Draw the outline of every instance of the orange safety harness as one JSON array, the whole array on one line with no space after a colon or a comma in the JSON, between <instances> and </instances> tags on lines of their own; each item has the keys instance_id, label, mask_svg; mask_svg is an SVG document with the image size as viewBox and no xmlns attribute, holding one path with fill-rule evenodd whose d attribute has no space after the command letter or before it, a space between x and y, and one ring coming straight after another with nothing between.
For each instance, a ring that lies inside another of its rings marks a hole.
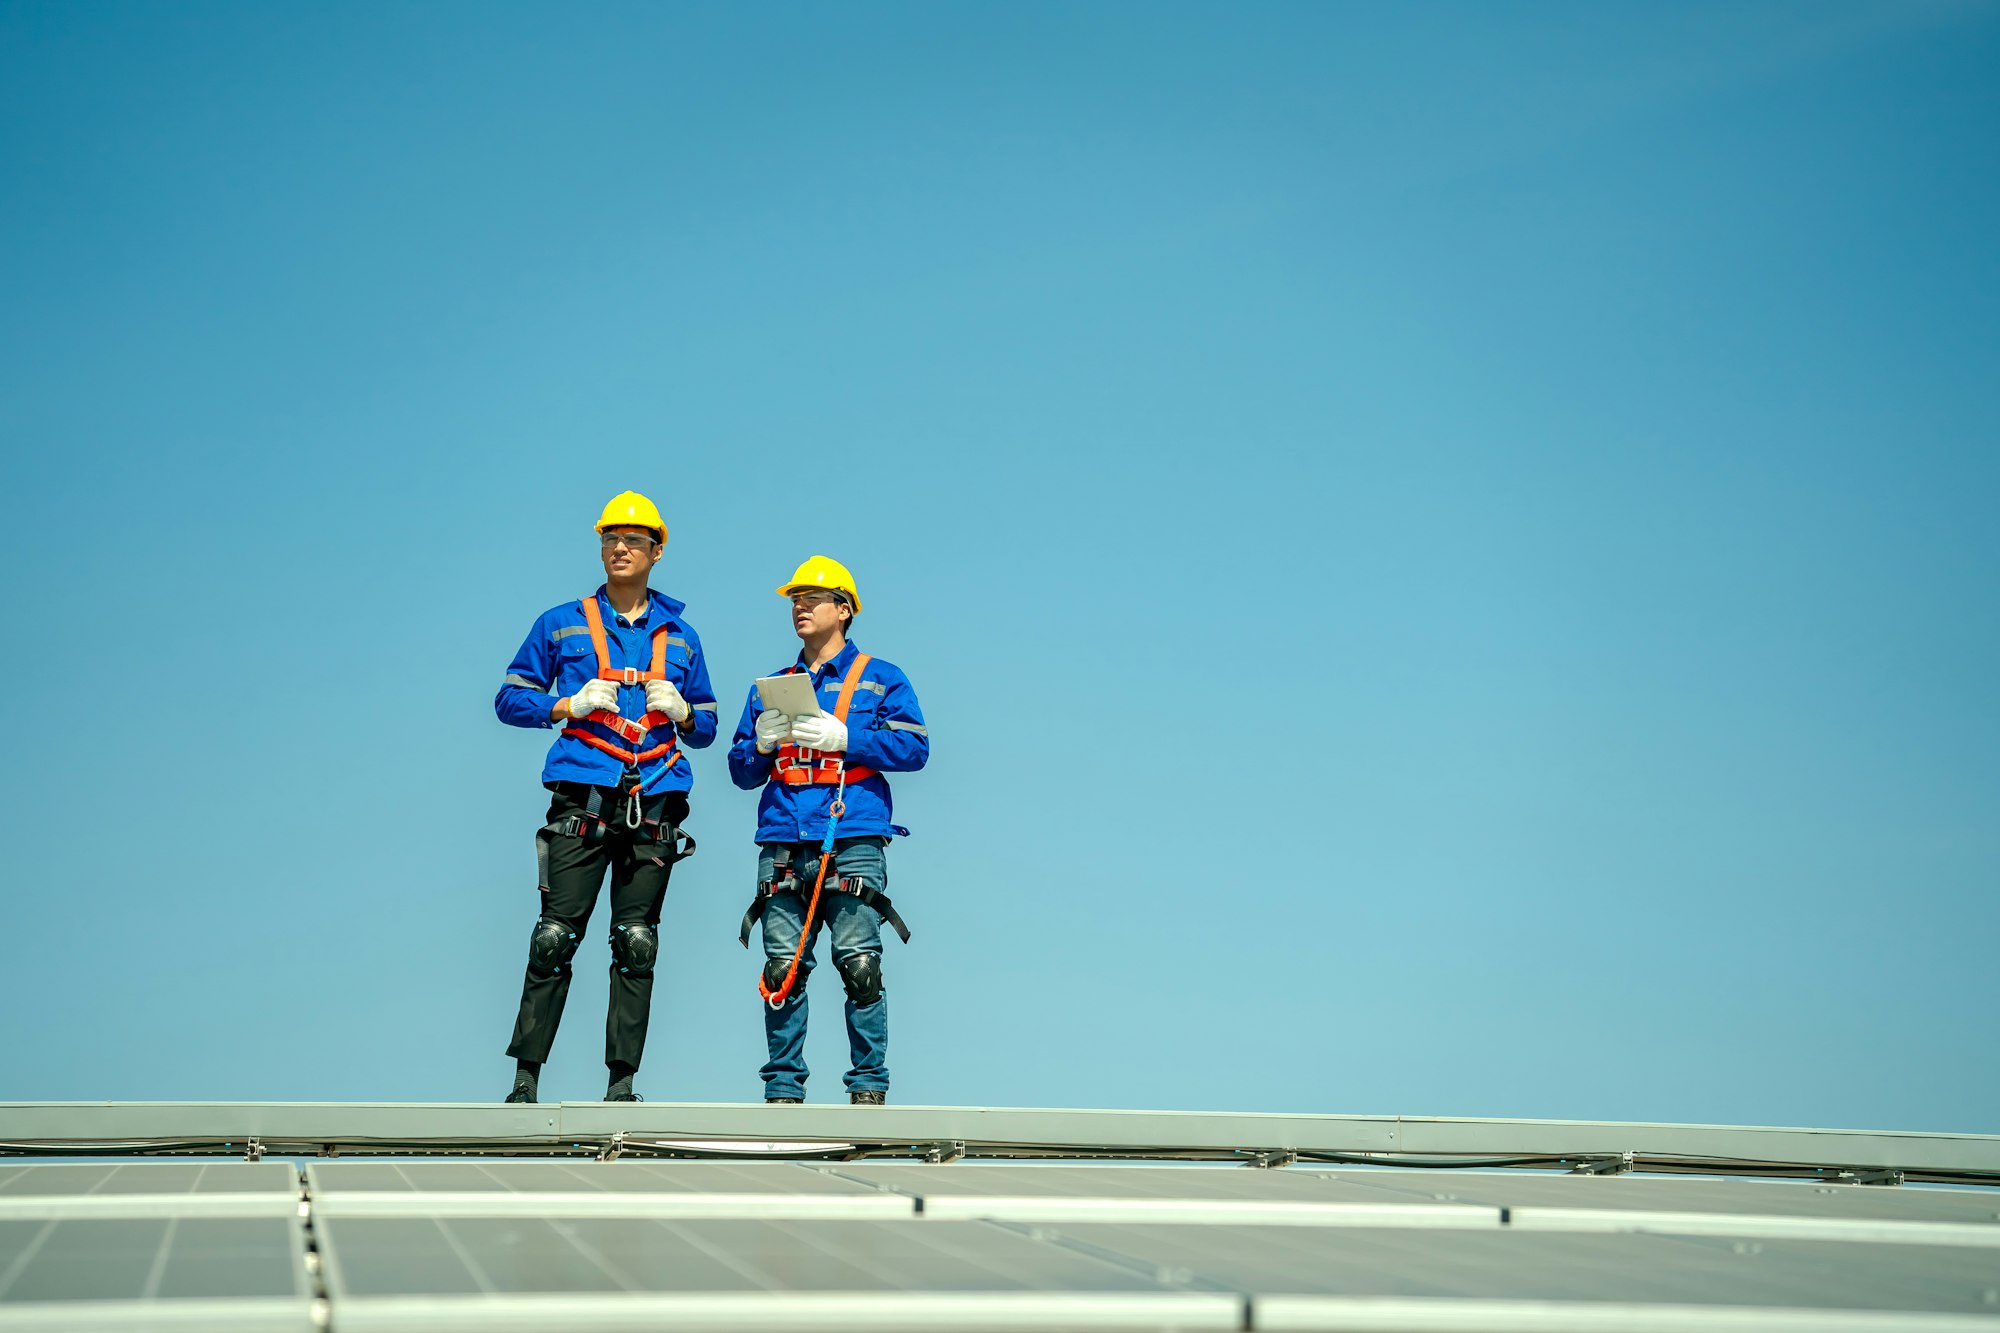
<instances>
[{"instance_id":1,"label":"orange safety harness","mask_svg":"<svg viewBox=\"0 0 2000 1333\"><path fill-rule=\"evenodd\" d=\"M675 722L665 713L648 712L636 721L601 710L571 721L605 728L627 743L624 747L579 725L567 726L561 734L578 739L634 768L646 761L663 758L663 768L670 768L681 759ZM595 594L580 601L598 666L597 679L633 686L664 679L669 625L663 624L653 632L651 667L644 672L632 667L614 668L611 664L607 638ZM666 740L645 748L640 748L661 726L666 728Z\"/></svg>"},{"instance_id":2,"label":"orange safety harness","mask_svg":"<svg viewBox=\"0 0 2000 1333\"><path fill-rule=\"evenodd\" d=\"M844 768L844 757L799 746L788 740L780 745L774 763L774 779L788 785L828 785L860 780L877 775L876 770L859 765ZM869 654L857 654L842 682L832 715L845 725L854 692L859 684L865 667L872 659ZM796 674L802 669L795 664L782 674Z\"/></svg>"},{"instance_id":3,"label":"orange safety harness","mask_svg":"<svg viewBox=\"0 0 2000 1333\"><path fill-rule=\"evenodd\" d=\"M828 784L837 786L822 844L819 868L793 955L782 983L774 989L761 973L758 978L758 991L765 1002L775 1011L787 1001L796 985L802 957L811 940L818 906L834 854L835 830L845 809L844 794L846 782L876 775L876 771L861 765L846 766L844 752L832 755L786 742L781 745L774 766L773 779L789 785ZM833 712L834 718L845 724L852 697L871 656L858 653L843 680ZM796 664L784 674L798 673L802 669Z\"/></svg>"}]
</instances>

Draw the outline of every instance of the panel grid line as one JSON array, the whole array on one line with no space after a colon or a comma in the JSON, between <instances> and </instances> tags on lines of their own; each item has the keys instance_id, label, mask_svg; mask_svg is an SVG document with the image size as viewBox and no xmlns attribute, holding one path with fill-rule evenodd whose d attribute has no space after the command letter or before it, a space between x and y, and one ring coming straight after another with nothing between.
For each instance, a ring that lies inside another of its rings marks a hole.
<instances>
[{"instance_id":1,"label":"panel grid line","mask_svg":"<svg viewBox=\"0 0 2000 1333\"><path fill-rule=\"evenodd\" d=\"M143 1299L151 1301L156 1298L176 1239L181 1219L171 1217L167 1222L143 1287Z\"/></svg>"},{"instance_id":2,"label":"panel grid line","mask_svg":"<svg viewBox=\"0 0 2000 1333\"><path fill-rule=\"evenodd\" d=\"M54 1221L47 1222L6 1270L0 1273L0 1300L4 1300L10 1288L44 1245L60 1222Z\"/></svg>"}]
</instances>

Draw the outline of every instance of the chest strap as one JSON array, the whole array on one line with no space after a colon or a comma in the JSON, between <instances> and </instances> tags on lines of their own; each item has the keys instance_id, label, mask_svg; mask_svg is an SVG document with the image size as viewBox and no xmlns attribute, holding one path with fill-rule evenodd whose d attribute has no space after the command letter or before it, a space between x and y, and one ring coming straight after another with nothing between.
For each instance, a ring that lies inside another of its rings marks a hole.
<instances>
[{"instance_id":1,"label":"chest strap","mask_svg":"<svg viewBox=\"0 0 2000 1333\"><path fill-rule=\"evenodd\" d=\"M878 776L878 771L862 765L845 764L843 778L843 756L801 747L787 740L780 747L774 760L773 779L786 785L831 785ZM872 656L858 653L843 679L832 714L841 723L846 724L853 695ZM785 674L800 673L800 667L795 663Z\"/></svg>"},{"instance_id":2,"label":"chest strap","mask_svg":"<svg viewBox=\"0 0 2000 1333\"><path fill-rule=\"evenodd\" d=\"M624 747L609 738L575 725L565 728L562 734L579 740L631 766L661 758L666 769L681 760L675 723L665 713L649 712L636 721L606 711L595 711L574 722L586 722L606 729L625 742ZM632 667L614 668L611 664L608 642L597 599L594 594L579 601L598 665L597 679L628 685L640 685L665 678L667 641L670 625L662 624L653 632L651 668L644 671ZM667 732L665 741L647 747L650 734L664 726Z\"/></svg>"}]
</instances>

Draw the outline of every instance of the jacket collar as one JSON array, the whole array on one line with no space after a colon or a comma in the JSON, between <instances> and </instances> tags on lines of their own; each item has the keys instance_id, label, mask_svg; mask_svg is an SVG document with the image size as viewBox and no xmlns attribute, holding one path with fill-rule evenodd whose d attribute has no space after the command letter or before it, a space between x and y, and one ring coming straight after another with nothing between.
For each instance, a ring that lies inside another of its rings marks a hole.
<instances>
[{"instance_id":1,"label":"jacket collar","mask_svg":"<svg viewBox=\"0 0 2000 1333\"><path fill-rule=\"evenodd\" d=\"M652 613L662 613L666 618L677 621L686 604L650 587L648 591L649 605L648 624L656 627L660 623ZM608 600L608 584L600 584L595 594L604 612L607 623L614 623L618 614Z\"/></svg>"},{"instance_id":2,"label":"jacket collar","mask_svg":"<svg viewBox=\"0 0 2000 1333\"><path fill-rule=\"evenodd\" d=\"M859 650L853 640L849 639L835 656L822 670L838 674L845 674ZM800 671L810 673L809 667L802 649L795 663Z\"/></svg>"}]
</instances>

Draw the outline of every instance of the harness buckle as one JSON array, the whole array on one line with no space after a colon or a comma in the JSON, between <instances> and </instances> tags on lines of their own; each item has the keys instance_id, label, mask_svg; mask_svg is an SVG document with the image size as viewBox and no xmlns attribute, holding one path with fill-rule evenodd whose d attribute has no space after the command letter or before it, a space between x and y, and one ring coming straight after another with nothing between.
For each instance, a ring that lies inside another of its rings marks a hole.
<instances>
[{"instance_id":1,"label":"harness buckle","mask_svg":"<svg viewBox=\"0 0 2000 1333\"><path fill-rule=\"evenodd\" d=\"M623 669L622 683L630 687L641 683L641 672L636 668L628 666Z\"/></svg>"}]
</instances>

